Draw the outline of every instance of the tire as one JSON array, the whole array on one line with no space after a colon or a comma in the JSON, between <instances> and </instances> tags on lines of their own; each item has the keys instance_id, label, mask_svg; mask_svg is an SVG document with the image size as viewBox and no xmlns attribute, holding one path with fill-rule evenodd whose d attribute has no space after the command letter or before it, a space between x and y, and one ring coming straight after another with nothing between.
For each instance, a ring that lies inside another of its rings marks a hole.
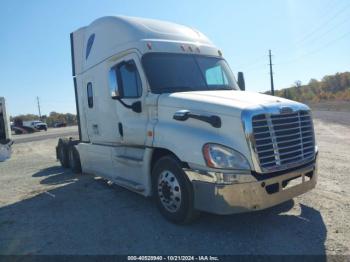
<instances>
[{"instance_id":1,"label":"tire","mask_svg":"<svg viewBox=\"0 0 350 262\"><path fill-rule=\"evenodd\" d=\"M74 145L70 145L69 148L68 153L68 157L69 165L72 171L77 174L77 173L81 173L81 164L78 150L76 149Z\"/></svg>"},{"instance_id":2,"label":"tire","mask_svg":"<svg viewBox=\"0 0 350 262\"><path fill-rule=\"evenodd\" d=\"M193 200L194 199L192 186L186 175L182 169L180 161L171 155L169 155L161 158L157 161L152 171L153 185L153 194L158 208L161 214L168 220L177 224L186 224L191 222L199 216L199 212L194 209Z\"/></svg>"},{"instance_id":3,"label":"tire","mask_svg":"<svg viewBox=\"0 0 350 262\"><path fill-rule=\"evenodd\" d=\"M57 148L57 157L59 160L63 168L69 168L68 150L68 144L62 140L60 138Z\"/></svg>"}]
</instances>

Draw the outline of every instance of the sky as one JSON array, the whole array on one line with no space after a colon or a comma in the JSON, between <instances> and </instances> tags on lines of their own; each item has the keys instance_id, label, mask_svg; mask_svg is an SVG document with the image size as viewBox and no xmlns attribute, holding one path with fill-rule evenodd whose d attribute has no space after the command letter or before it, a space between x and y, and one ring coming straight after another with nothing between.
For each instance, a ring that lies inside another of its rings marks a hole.
<instances>
[{"instance_id":1,"label":"sky","mask_svg":"<svg viewBox=\"0 0 350 262\"><path fill-rule=\"evenodd\" d=\"M268 50L272 49L275 89L291 87L297 79L307 84L312 77L319 80L324 76L340 72L350 71L350 0L215 0L190 1L186 0L147 0L143 1L129 0L70 0L28 0L2 0L0 6L0 95L6 98L9 112L12 116L29 113L38 114L36 97L39 97L42 114L48 114L52 111L67 113L75 113L75 102L71 72L71 63L69 34L80 27L88 25L97 18L108 15L127 15L165 20L191 26L208 36L222 51L233 72L243 71L245 75L246 89L259 92L269 90L270 84L268 61Z\"/></svg>"}]
</instances>

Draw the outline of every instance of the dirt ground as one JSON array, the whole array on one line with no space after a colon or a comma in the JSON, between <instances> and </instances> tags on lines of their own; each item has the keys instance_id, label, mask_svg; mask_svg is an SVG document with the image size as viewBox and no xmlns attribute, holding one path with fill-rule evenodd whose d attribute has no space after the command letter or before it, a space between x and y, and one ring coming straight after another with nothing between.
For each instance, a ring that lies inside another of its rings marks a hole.
<instances>
[{"instance_id":1,"label":"dirt ground","mask_svg":"<svg viewBox=\"0 0 350 262\"><path fill-rule=\"evenodd\" d=\"M319 152L319 180L316 189L283 204L263 211L227 216L203 214L200 220L188 226L177 226L167 222L160 215L152 201L114 185L109 185L104 180L88 175L74 175L70 171L60 167L55 158L54 149L57 139L51 138L45 140L19 143L14 145L14 153L10 160L0 164L0 254L168 254L218 254L350 254L350 113L315 111L314 120Z\"/></svg>"}]
</instances>

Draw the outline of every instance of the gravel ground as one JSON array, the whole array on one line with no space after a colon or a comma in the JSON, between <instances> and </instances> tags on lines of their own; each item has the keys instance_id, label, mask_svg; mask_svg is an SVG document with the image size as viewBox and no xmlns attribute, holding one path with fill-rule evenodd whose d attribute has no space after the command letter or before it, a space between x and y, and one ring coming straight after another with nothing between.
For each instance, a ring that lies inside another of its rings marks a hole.
<instances>
[{"instance_id":1,"label":"gravel ground","mask_svg":"<svg viewBox=\"0 0 350 262\"><path fill-rule=\"evenodd\" d=\"M8 161L0 164L0 254L213 254L350 254L350 193L349 188L350 152L350 113L328 112L314 112L316 133L319 149L319 181L316 189L276 207L259 212L224 216L205 214L194 225L178 226L169 223L162 218L152 201L116 186L110 185L103 180L89 175L74 175L68 170L61 168L55 159L54 150L57 139L50 139L39 141L15 144L12 158Z\"/></svg>"}]
</instances>

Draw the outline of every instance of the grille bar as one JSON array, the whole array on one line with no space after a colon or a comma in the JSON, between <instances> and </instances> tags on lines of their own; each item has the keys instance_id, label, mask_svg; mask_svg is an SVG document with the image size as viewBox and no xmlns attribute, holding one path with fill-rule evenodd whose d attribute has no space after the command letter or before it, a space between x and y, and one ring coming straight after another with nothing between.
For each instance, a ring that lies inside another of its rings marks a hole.
<instances>
[{"instance_id":1,"label":"grille bar","mask_svg":"<svg viewBox=\"0 0 350 262\"><path fill-rule=\"evenodd\" d=\"M282 153L279 153L279 156L289 155L293 153L298 152L302 150L301 148L298 149ZM269 158L278 155L276 154L271 154L260 158L261 159ZM304 147L304 150L310 148L314 147L312 146L307 146L309 147ZM268 150L265 150L265 152L269 152L274 150L272 149ZM292 147L296 147L298 146L294 146ZM290 148L292 148L291 146ZM262 152L264 152L263 150Z\"/></svg>"},{"instance_id":2,"label":"grille bar","mask_svg":"<svg viewBox=\"0 0 350 262\"><path fill-rule=\"evenodd\" d=\"M255 115L252 120L254 143L255 150L257 154L260 166L267 169L278 169L283 168L284 165L292 165L304 162L304 161L314 157L315 153L315 140L312 119L309 111L299 111L294 113L282 114L276 114L272 115L268 114L263 114Z\"/></svg>"}]
</instances>

